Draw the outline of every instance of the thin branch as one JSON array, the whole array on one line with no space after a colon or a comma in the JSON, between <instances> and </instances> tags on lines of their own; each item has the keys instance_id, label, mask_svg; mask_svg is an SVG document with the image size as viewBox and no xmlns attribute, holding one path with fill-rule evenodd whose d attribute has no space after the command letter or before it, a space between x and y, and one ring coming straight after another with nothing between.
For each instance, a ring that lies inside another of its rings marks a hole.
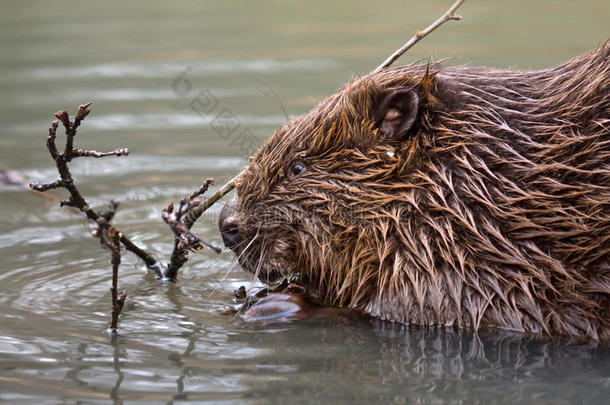
<instances>
[{"instance_id":1,"label":"thin branch","mask_svg":"<svg viewBox=\"0 0 610 405\"><path fill-rule=\"evenodd\" d=\"M208 191L209 185L214 183L214 180L211 178L207 178L202 184L199 189L192 193L188 198L188 200L193 200L200 195L201 195Z\"/></svg>"},{"instance_id":2,"label":"thin branch","mask_svg":"<svg viewBox=\"0 0 610 405\"><path fill-rule=\"evenodd\" d=\"M66 162L68 162L71 160L73 152L73 141L76 134L77 129L80 125L81 121L90 113L89 107L92 103L88 103L80 106L73 122L70 122L68 113L65 111L61 111L55 114L56 118L60 120L65 128L67 141L63 155Z\"/></svg>"},{"instance_id":3,"label":"thin branch","mask_svg":"<svg viewBox=\"0 0 610 405\"><path fill-rule=\"evenodd\" d=\"M79 157L89 157L100 158L110 156L127 156L131 151L127 148L120 148L113 151L107 152L98 152L93 150L73 149L72 158Z\"/></svg>"},{"instance_id":4,"label":"thin branch","mask_svg":"<svg viewBox=\"0 0 610 405\"><path fill-rule=\"evenodd\" d=\"M77 208L87 216L92 221L97 222L100 217L89 205L75 185L67 163L74 157L79 155L79 150L73 149L73 140L76 135L76 131L82 121L90 112L90 103L80 105L77 113L73 122L70 122L69 116L66 111L61 111L55 114L57 120L53 121L49 129L49 134L47 138L46 144L50 154L56 164L60 179L49 183L30 184L30 188L36 191L43 192L47 190L58 188L65 188L69 193L69 199L60 202L60 206L68 206ZM127 250L131 251L144 261L147 266L161 275L159 262L152 254L138 247L132 242L128 236L120 233L120 240ZM59 153L56 144L56 132L60 121L66 130L66 147L63 153ZM127 149L120 149L119 156L127 155L130 151Z\"/></svg>"},{"instance_id":5,"label":"thin branch","mask_svg":"<svg viewBox=\"0 0 610 405\"><path fill-rule=\"evenodd\" d=\"M63 180L56 180L56 181L48 183L40 184L42 183L32 184L30 186L33 191L44 192L48 190L59 188L63 188L64 186Z\"/></svg>"},{"instance_id":6,"label":"thin branch","mask_svg":"<svg viewBox=\"0 0 610 405\"><path fill-rule=\"evenodd\" d=\"M413 37L391 55L372 72L375 73L383 69L388 67L418 42L430 33L446 22L452 20L461 20L461 16L454 13L462 4L466 0L457 0L441 17L422 31L417 31Z\"/></svg>"},{"instance_id":7,"label":"thin branch","mask_svg":"<svg viewBox=\"0 0 610 405\"><path fill-rule=\"evenodd\" d=\"M118 292L118 271L121 260L120 245L120 231L111 225L104 217L100 217L97 221L98 228L97 232L100 239L101 244L105 246L111 250L111 262L113 271L112 276L112 285L111 289L112 301L112 308L110 332L113 334L117 334L118 323L118 319L127 297L127 292L125 291ZM113 204L114 208L117 207Z\"/></svg>"},{"instance_id":8,"label":"thin branch","mask_svg":"<svg viewBox=\"0 0 610 405\"><path fill-rule=\"evenodd\" d=\"M227 182L212 195L207 199L199 204L195 207L189 211L184 220L184 224L190 229L203 213L217 201L229 192L234 188L236 182L243 173L243 171L236 176Z\"/></svg>"},{"instance_id":9,"label":"thin branch","mask_svg":"<svg viewBox=\"0 0 610 405\"><path fill-rule=\"evenodd\" d=\"M213 183L213 179L207 179L200 188L191 194L188 199L181 200L179 208L175 211L173 203L170 203L162 212L162 218L170 227L175 236L174 247L164 277L169 280L175 280L179 269L188 261L188 251L196 253L202 249L202 246L207 246L217 253L221 253L221 249L208 243L190 232L192 226L199 216L195 218L187 223L188 220L193 218L192 211L198 208L200 201L194 198L208 191L209 185Z\"/></svg>"},{"instance_id":10,"label":"thin branch","mask_svg":"<svg viewBox=\"0 0 610 405\"><path fill-rule=\"evenodd\" d=\"M181 201L178 210L174 212L173 204L168 205L162 212L163 219L170 227L175 236L174 249L167 267L161 266L158 260L151 254L139 248L125 235L117 231L117 236L126 249L134 253L144 261L148 267L154 270L161 279L175 280L178 271L188 259L188 251L198 252L204 244L219 253L220 249L209 244L190 232L192 226L208 208L234 188L236 183L244 172L244 170L221 187L211 196L202 202L194 199L207 191L213 179L207 179L198 190L191 194L188 199ZM67 111L61 111L55 114L56 120L52 122L47 140L47 147L51 156L55 161L61 179L45 184L29 184L32 189L40 192L57 188L65 188L70 194L69 199L61 202L61 204L77 208L86 214L88 218L96 222L106 220L104 215L100 215L91 209L74 184L72 177L67 164L74 157L89 157L100 158L110 156L124 156L129 154L129 149L122 148L109 152L99 152L91 150L74 149L73 144L77 129L82 121L90 112L88 103L80 106L73 122L70 122ZM415 35L374 70L374 73L389 66L408 50L423 38L449 20L460 20L461 16L454 13L466 0L458 0L438 19L422 31L418 31ZM56 131L60 121L66 130L66 145L63 153L59 153L55 144ZM112 209L111 218L116 208L116 204Z\"/></svg>"},{"instance_id":11,"label":"thin branch","mask_svg":"<svg viewBox=\"0 0 610 405\"><path fill-rule=\"evenodd\" d=\"M99 224L94 232L94 236L102 238L102 235L110 229L115 229L110 223L119 203L112 201L108 210L98 213L91 208L74 183L68 164L71 159L79 157L88 157L101 158L109 156L125 156L129 154L129 148L120 148L110 152L101 152L74 148L74 138L82 120L89 114L91 103L80 105L74 120L71 122L67 111L61 111L55 114L56 119L50 126L46 144L50 154L55 162L60 178L54 182L39 184L30 184L30 189L41 192L58 188L65 188L69 193L69 199L60 202L60 206L67 206L75 208L86 214L89 219ZM207 191L214 179L207 179L187 200L183 200L178 211L174 212L172 203L162 213L163 220L168 223L175 236L174 250L167 266L163 266L152 254L136 246L128 236L117 231L116 235L125 248L135 254L146 263L147 267L155 271L158 277L166 281L175 281L178 271L188 259L188 251L197 252L205 245L219 254L220 249L206 242L190 232L191 225L201 216L190 212L202 203L196 198ZM56 134L60 121L64 127L66 134L66 145L63 153L59 153L56 144ZM104 219L108 224L105 229L100 228L99 223L104 223ZM183 222L184 217L187 221Z\"/></svg>"}]
</instances>

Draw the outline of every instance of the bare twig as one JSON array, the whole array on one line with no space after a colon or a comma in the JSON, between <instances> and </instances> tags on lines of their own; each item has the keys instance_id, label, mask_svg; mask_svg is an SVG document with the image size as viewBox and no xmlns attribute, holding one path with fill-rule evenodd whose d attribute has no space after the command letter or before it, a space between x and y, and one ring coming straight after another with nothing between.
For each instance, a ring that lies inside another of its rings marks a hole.
<instances>
[{"instance_id":1,"label":"bare twig","mask_svg":"<svg viewBox=\"0 0 610 405\"><path fill-rule=\"evenodd\" d=\"M111 225L105 218L100 216L97 221L98 229L98 234L101 244L107 247L111 250L112 278L112 285L111 289L112 301L112 310L110 331L113 335L117 333L118 323L118 319L127 297L127 292L125 291L118 292L118 271L121 260L120 246L120 231Z\"/></svg>"},{"instance_id":2,"label":"bare twig","mask_svg":"<svg viewBox=\"0 0 610 405\"><path fill-rule=\"evenodd\" d=\"M74 149L73 144L77 129L82 121L90 112L90 103L80 105L73 122L70 121L68 113L64 111L57 112L54 116L58 119L53 121L49 129L49 135L46 142L49 152L56 164L60 179L49 183L29 184L32 190L42 192L57 188L65 188L69 193L69 199L61 201L59 205L77 208L91 220L97 222L100 216L89 205L75 185L67 163L74 157L100 155L98 157L115 155L122 156L129 154L129 150L125 148L106 153L100 153L93 151ZM132 252L142 259L148 267L160 274L160 266L158 260L150 253L138 247L125 235L120 232L120 241L126 249ZM63 153L59 153L56 144L56 133L60 121L66 130L66 146Z\"/></svg>"},{"instance_id":3,"label":"bare twig","mask_svg":"<svg viewBox=\"0 0 610 405\"><path fill-rule=\"evenodd\" d=\"M192 200L182 199L177 210L174 210L174 206L171 202L162 212L162 218L170 227L175 236L174 248L164 276L166 279L175 280L180 269L188 259L188 251L198 253L205 245L217 253L221 253L221 249L208 243L189 231L191 227L183 222L183 218L188 215L192 208L199 204L199 200ZM203 188L208 189L205 182ZM192 194L197 195L197 192Z\"/></svg>"},{"instance_id":4,"label":"bare twig","mask_svg":"<svg viewBox=\"0 0 610 405\"><path fill-rule=\"evenodd\" d=\"M113 151L107 152L99 152L92 150L87 150L77 149L73 150L72 157L89 157L100 158L110 156L125 156L129 154L129 148L120 148Z\"/></svg>"},{"instance_id":5,"label":"bare twig","mask_svg":"<svg viewBox=\"0 0 610 405\"><path fill-rule=\"evenodd\" d=\"M446 22L452 20L461 20L462 17L454 13L465 0L457 0L441 17L422 31L417 31L413 37L391 55L373 71L374 73L388 67L418 42L430 33Z\"/></svg>"},{"instance_id":6,"label":"bare twig","mask_svg":"<svg viewBox=\"0 0 610 405\"><path fill-rule=\"evenodd\" d=\"M189 211L184 220L185 225L190 229L193 225L203 213L217 201L225 195L235 187L235 183L243 173L243 171L236 176L227 182L212 195L207 199L196 206Z\"/></svg>"},{"instance_id":7,"label":"bare twig","mask_svg":"<svg viewBox=\"0 0 610 405\"><path fill-rule=\"evenodd\" d=\"M220 254L221 249L199 238L190 231L194 223L200 216L192 213L197 210L201 202L196 197L205 193L208 189L210 184L213 184L213 179L207 178L203 183L198 190L194 192L186 199L181 200L179 208L175 211L173 203L170 203L162 212L162 218L170 227L175 236L174 247L168 264L163 277L168 280L175 280L179 269L188 261L188 251L196 253L201 250L202 246L206 246Z\"/></svg>"},{"instance_id":8,"label":"bare twig","mask_svg":"<svg viewBox=\"0 0 610 405\"><path fill-rule=\"evenodd\" d=\"M116 229L110 224L119 203L112 201L108 210L101 212L94 211L80 193L73 180L68 164L71 159L79 157L89 157L100 158L110 156L125 156L129 154L129 148L120 148L110 152L100 152L74 148L74 138L81 122L90 112L89 103L81 105L72 123L66 111L61 111L55 114L56 119L51 125L47 142L47 147L51 156L54 160L61 178L52 182L41 184L30 184L30 188L36 191L42 192L53 189L64 188L69 191L69 199L61 201L61 205L75 208L86 214L89 219L98 223L98 227L93 233L94 236L102 238L102 234L107 231L99 226L101 220L107 221L109 229ZM203 246L209 247L219 254L220 249L202 240L190 232L191 227L201 214L197 212L201 203L196 197L201 195L207 191L214 179L206 179L200 188L190 195L188 200L183 200L178 211L174 212L172 203L162 213L163 220L168 223L175 236L174 249L168 264L164 266L150 253L136 246L127 235L117 231L117 236L120 242L127 250L132 252L142 259L148 267L156 272L158 277L165 281L175 281L179 270L188 258L188 251L196 252ZM60 121L64 127L66 134L66 146L63 153L59 152L56 145L56 134Z\"/></svg>"},{"instance_id":9,"label":"bare twig","mask_svg":"<svg viewBox=\"0 0 610 405\"><path fill-rule=\"evenodd\" d=\"M188 200L193 200L200 195L204 194L208 190L209 186L210 185L214 183L214 179L211 178L207 178L202 184L199 189L192 193L188 198Z\"/></svg>"}]
</instances>

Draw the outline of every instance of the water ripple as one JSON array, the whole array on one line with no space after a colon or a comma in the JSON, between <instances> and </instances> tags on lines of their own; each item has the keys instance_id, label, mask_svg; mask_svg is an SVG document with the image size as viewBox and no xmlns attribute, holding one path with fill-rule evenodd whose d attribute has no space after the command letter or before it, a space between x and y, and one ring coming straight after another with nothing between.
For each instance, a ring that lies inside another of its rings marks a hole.
<instances>
[{"instance_id":1,"label":"water ripple","mask_svg":"<svg viewBox=\"0 0 610 405\"><path fill-rule=\"evenodd\" d=\"M102 131L112 131L123 130L127 131L148 130L164 130L182 128L206 128L217 119L217 114L199 114L193 111L186 113L174 113L168 112L131 114L127 113L121 113L101 115L97 114L87 118L87 129ZM283 124L286 119L284 115L255 115L239 114L237 118L242 127L265 126L275 127ZM16 124L8 126L7 132L30 133L37 133L42 128L48 128L48 122L41 121Z\"/></svg>"},{"instance_id":2,"label":"water ripple","mask_svg":"<svg viewBox=\"0 0 610 405\"><path fill-rule=\"evenodd\" d=\"M91 77L120 78L138 77L151 78L162 78L173 77L189 67L193 74L210 76L215 75L225 75L252 72L262 74L274 74L279 72L324 70L336 66L337 62L325 59L278 60L274 59L252 59L250 60L186 61L178 63L128 62L122 62L84 66L76 66L48 67L22 71L21 75L28 78L42 80L73 80L74 78Z\"/></svg>"},{"instance_id":3,"label":"water ripple","mask_svg":"<svg viewBox=\"0 0 610 405\"><path fill-rule=\"evenodd\" d=\"M127 174L131 176L141 173L169 173L183 171L188 171L192 172L195 167L198 172L204 173L208 171L225 171L237 168L243 165L244 160L238 157L218 156L178 156L134 154L126 158L86 159L79 159L71 162L70 169L74 177L84 182L88 176L94 177L121 176ZM23 173L34 182L47 181L57 176L57 169L50 167L42 169L34 169L24 170Z\"/></svg>"},{"instance_id":4,"label":"water ripple","mask_svg":"<svg viewBox=\"0 0 610 405\"><path fill-rule=\"evenodd\" d=\"M82 88L71 90L69 89L61 93L52 95L36 93L28 94L20 94L16 100L14 100L15 104L28 106L37 105L62 105L68 103L80 103L84 100L99 101L144 101L167 100L173 100L177 97L175 92L171 90L168 85L168 89L148 88L132 88L100 89L94 88L83 90ZM208 91L216 97L232 97L236 96L240 97L260 94L260 89L253 87L241 87L232 89L228 88L207 88Z\"/></svg>"}]
</instances>

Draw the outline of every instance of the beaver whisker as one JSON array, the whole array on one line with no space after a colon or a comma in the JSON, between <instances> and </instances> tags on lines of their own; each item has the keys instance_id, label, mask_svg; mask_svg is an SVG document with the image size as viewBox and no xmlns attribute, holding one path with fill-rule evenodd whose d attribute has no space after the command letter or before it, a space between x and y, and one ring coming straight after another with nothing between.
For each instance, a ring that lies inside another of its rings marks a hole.
<instances>
[{"instance_id":1,"label":"beaver whisker","mask_svg":"<svg viewBox=\"0 0 610 405\"><path fill-rule=\"evenodd\" d=\"M252 278L250 285L250 287L253 287L259 277L260 271L261 270L263 261L262 260L265 255L266 251L266 247L265 240L263 240L260 250L259 258L258 259ZM269 274L268 272L267 275Z\"/></svg>"},{"instance_id":2,"label":"beaver whisker","mask_svg":"<svg viewBox=\"0 0 610 405\"><path fill-rule=\"evenodd\" d=\"M259 226L256 233L241 253L237 257L238 262L244 254L252 245L257 238L258 238L260 230L260 226ZM246 241L242 242L240 243L246 243L244 242Z\"/></svg>"},{"instance_id":3,"label":"beaver whisker","mask_svg":"<svg viewBox=\"0 0 610 405\"><path fill-rule=\"evenodd\" d=\"M280 97L267 82L262 79L258 78L256 80L264 86L269 92L270 93L267 93L263 91L259 88L259 92L260 91L268 97L274 100L276 103L281 109L286 119L286 122L290 121L290 118L284 105Z\"/></svg>"},{"instance_id":4,"label":"beaver whisker","mask_svg":"<svg viewBox=\"0 0 610 405\"><path fill-rule=\"evenodd\" d=\"M225 280L236 265L239 264L239 261L242 256L245 255L248 249L254 242L259 235L258 231L250 242L243 250L240 254L240 255L235 257L231 265L220 280L221 282ZM210 299L217 290L217 288L214 288L207 297ZM242 244L246 242L244 241L239 243Z\"/></svg>"},{"instance_id":5,"label":"beaver whisker","mask_svg":"<svg viewBox=\"0 0 610 405\"><path fill-rule=\"evenodd\" d=\"M222 209L226 209L229 210L233 212L237 212L239 210L235 207L234 207L228 203L221 201L216 203L222 206Z\"/></svg>"},{"instance_id":6,"label":"beaver whisker","mask_svg":"<svg viewBox=\"0 0 610 405\"><path fill-rule=\"evenodd\" d=\"M258 234L250 240L250 242L246 241L248 240L243 240L239 242L234 246L233 245L233 250L235 250L239 251L244 245L247 245L245 249L244 247L244 250L248 248L254 241L258 235ZM239 260L239 257L238 258Z\"/></svg>"}]
</instances>

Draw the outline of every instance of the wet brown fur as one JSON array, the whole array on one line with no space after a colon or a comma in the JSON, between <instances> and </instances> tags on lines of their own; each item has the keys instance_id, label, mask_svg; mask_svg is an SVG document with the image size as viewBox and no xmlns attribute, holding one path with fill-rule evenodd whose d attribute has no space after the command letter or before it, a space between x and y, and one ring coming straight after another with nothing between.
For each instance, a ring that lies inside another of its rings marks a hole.
<instances>
[{"instance_id":1,"label":"wet brown fur","mask_svg":"<svg viewBox=\"0 0 610 405\"><path fill-rule=\"evenodd\" d=\"M610 43L555 68L536 71L515 71L473 67L448 67L418 64L388 69L354 80L308 113L281 127L255 155L237 187L239 198L234 216L239 220L243 244L235 249L243 267L265 281L299 272L303 282L326 304L361 309L386 320L424 325L453 325L475 329L488 326L553 335L566 334L604 340L610 339ZM380 100L392 90L411 88L421 99L416 123L405 140L387 139L376 126L375 117ZM285 174L293 161L306 164L304 175L290 181Z\"/></svg>"}]
</instances>

